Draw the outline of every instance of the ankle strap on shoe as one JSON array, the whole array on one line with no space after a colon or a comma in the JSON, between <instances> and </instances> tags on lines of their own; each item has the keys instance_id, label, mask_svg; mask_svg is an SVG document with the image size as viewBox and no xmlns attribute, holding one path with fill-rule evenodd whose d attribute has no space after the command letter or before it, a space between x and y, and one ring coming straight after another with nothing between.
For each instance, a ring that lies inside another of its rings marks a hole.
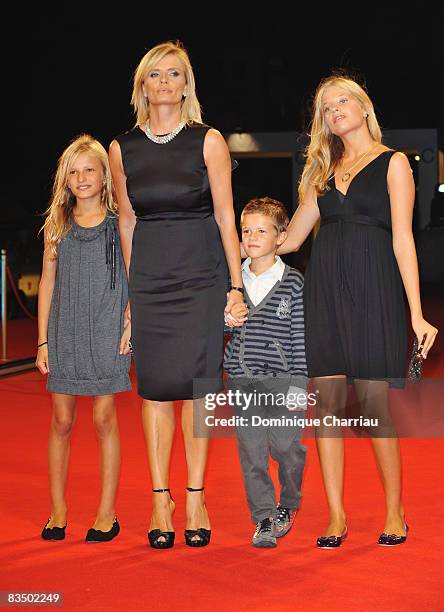
<instances>
[{"instance_id":1,"label":"ankle strap on shoe","mask_svg":"<svg viewBox=\"0 0 444 612\"><path fill-rule=\"evenodd\" d=\"M192 492L199 492L204 490L204 487L200 488L198 488L186 487L187 491Z\"/></svg>"},{"instance_id":2,"label":"ankle strap on shoe","mask_svg":"<svg viewBox=\"0 0 444 612\"><path fill-rule=\"evenodd\" d=\"M166 492L170 492L170 488L162 488L160 489L152 489L152 492L161 493Z\"/></svg>"}]
</instances>

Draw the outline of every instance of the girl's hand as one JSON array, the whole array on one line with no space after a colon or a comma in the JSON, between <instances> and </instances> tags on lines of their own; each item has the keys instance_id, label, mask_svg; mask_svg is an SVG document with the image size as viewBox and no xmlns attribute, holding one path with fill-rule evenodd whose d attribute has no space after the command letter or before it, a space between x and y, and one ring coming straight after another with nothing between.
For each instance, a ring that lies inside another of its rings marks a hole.
<instances>
[{"instance_id":1,"label":"girl's hand","mask_svg":"<svg viewBox=\"0 0 444 612\"><path fill-rule=\"evenodd\" d=\"M131 324L130 320L128 320L124 329L121 339L119 349L119 355L126 355L130 353L131 349L130 343L131 335Z\"/></svg>"},{"instance_id":2,"label":"girl's hand","mask_svg":"<svg viewBox=\"0 0 444 612\"><path fill-rule=\"evenodd\" d=\"M36 359L35 364L41 374L48 374L49 370L48 359L48 345L46 344L38 349L37 355Z\"/></svg>"},{"instance_id":3,"label":"girl's hand","mask_svg":"<svg viewBox=\"0 0 444 612\"><path fill-rule=\"evenodd\" d=\"M417 337L419 345L421 345L424 336L426 336L421 353L425 360L426 359L429 351L432 347L434 343L436 336L439 330L433 326L426 321L421 317L417 318L412 320L412 326L415 333Z\"/></svg>"}]
</instances>

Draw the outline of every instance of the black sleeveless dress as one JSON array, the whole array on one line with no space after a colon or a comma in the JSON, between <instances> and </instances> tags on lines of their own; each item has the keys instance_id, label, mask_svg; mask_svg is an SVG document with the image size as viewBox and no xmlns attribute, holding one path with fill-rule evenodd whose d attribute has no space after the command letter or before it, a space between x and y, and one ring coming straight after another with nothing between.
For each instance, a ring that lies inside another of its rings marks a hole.
<instances>
[{"instance_id":1,"label":"black sleeveless dress","mask_svg":"<svg viewBox=\"0 0 444 612\"><path fill-rule=\"evenodd\" d=\"M388 166L394 151L389 150L382 153L361 170L351 181L345 196L335 188L334 176L329 182L330 190L317 199L321 215L321 226L313 246L305 277L304 292L307 364L309 377L319 377L345 373L350 379L387 380L392 387L404 387L407 361L406 328L403 286L392 244L390 202L387 185Z\"/></svg>"},{"instance_id":2,"label":"black sleeveless dress","mask_svg":"<svg viewBox=\"0 0 444 612\"><path fill-rule=\"evenodd\" d=\"M212 198L203 153L204 138L210 127L198 123L184 128L174 139L164 145L149 140L139 126L116 138L121 148L124 169L127 179L127 191L137 219L133 237L129 284L132 324L132 341L138 391L142 398L161 401L191 399L222 389L222 376L224 309L228 284L228 270L219 231L214 218ZM193 390L193 380L198 384Z\"/></svg>"}]
</instances>

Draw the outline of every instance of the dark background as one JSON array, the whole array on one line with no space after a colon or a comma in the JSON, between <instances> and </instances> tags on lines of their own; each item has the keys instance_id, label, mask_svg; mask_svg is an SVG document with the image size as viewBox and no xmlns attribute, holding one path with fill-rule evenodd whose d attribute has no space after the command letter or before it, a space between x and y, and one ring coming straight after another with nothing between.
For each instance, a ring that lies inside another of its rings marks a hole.
<instances>
[{"instance_id":1,"label":"dark background","mask_svg":"<svg viewBox=\"0 0 444 612\"><path fill-rule=\"evenodd\" d=\"M440 99L443 28L439 9L415 1L407 11L405 3L387 3L380 5L360 3L305 7L296 3L218 3L178 10L172 4L122 5L113 10L110 5L64 5L50 10L40 7L31 14L25 10L3 26L8 39L4 55L3 92L8 108L3 121L3 149L9 162L7 179L1 182L2 209L0 243L7 247L14 275L40 270L42 242L35 237L48 202L57 158L70 141L81 132L90 132L107 147L114 136L135 125L130 102L133 72L144 53L153 45L171 39L181 39L190 54L205 122L225 133L235 131L308 131L311 98L319 80L335 69L345 69L367 86L383 129L437 128L443 125ZM291 191L288 160L265 161L241 160L245 167L233 175L237 195L243 198L242 185L236 185L244 173L259 176L258 195L284 196ZM291 211L296 203L285 201ZM439 145L444 149L442 130Z\"/></svg>"}]
</instances>

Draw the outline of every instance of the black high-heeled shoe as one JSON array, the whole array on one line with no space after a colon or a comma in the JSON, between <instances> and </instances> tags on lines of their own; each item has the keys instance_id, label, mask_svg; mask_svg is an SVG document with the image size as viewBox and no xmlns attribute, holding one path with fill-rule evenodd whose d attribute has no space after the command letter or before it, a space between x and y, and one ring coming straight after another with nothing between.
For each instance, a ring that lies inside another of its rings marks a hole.
<instances>
[{"instance_id":1,"label":"black high-heeled shoe","mask_svg":"<svg viewBox=\"0 0 444 612\"><path fill-rule=\"evenodd\" d=\"M193 547L201 547L206 546L210 543L211 531L202 527L195 530L186 529L184 533L185 537L185 542L188 546ZM204 490L204 487L195 489L196 488L186 487L187 491L192 492L199 492ZM196 536L200 539L197 540L193 540Z\"/></svg>"},{"instance_id":2,"label":"black high-heeled shoe","mask_svg":"<svg viewBox=\"0 0 444 612\"><path fill-rule=\"evenodd\" d=\"M394 546L402 544L406 541L409 529L408 524L404 523L406 534L405 536L400 535L396 534L388 534L384 532L380 535L378 540L378 544L382 546Z\"/></svg>"},{"instance_id":3,"label":"black high-heeled shoe","mask_svg":"<svg viewBox=\"0 0 444 612\"><path fill-rule=\"evenodd\" d=\"M85 542L89 543L93 543L110 541L118 535L120 531L120 527L116 516L110 530L106 531L90 528L87 533L85 538Z\"/></svg>"},{"instance_id":4,"label":"black high-heeled shoe","mask_svg":"<svg viewBox=\"0 0 444 612\"><path fill-rule=\"evenodd\" d=\"M50 517L47 522L41 533L42 540L51 541L59 541L65 539L65 531L67 524L63 527L58 527L56 526L49 528L47 526L52 518Z\"/></svg>"},{"instance_id":5,"label":"black high-heeled shoe","mask_svg":"<svg viewBox=\"0 0 444 612\"><path fill-rule=\"evenodd\" d=\"M343 542L346 538L348 534L347 526L345 526L343 531L340 536L322 536L317 539L317 547L324 549L339 548Z\"/></svg>"},{"instance_id":6,"label":"black high-heeled shoe","mask_svg":"<svg viewBox=\"0 0 444 612\"><path fill-rule=\"evenodd\" d=\"M175 532L163 531L159 529L154 529L148 532L148 538L150 546L156 549L167 549L173 547L175 539ZM174 501L171 495L169 487L164 489L156 489L151 491L158 493L168 492L170 497L170 501ZM160 540L161 537L164 540Z\"/></svg>"}]
</instances>

